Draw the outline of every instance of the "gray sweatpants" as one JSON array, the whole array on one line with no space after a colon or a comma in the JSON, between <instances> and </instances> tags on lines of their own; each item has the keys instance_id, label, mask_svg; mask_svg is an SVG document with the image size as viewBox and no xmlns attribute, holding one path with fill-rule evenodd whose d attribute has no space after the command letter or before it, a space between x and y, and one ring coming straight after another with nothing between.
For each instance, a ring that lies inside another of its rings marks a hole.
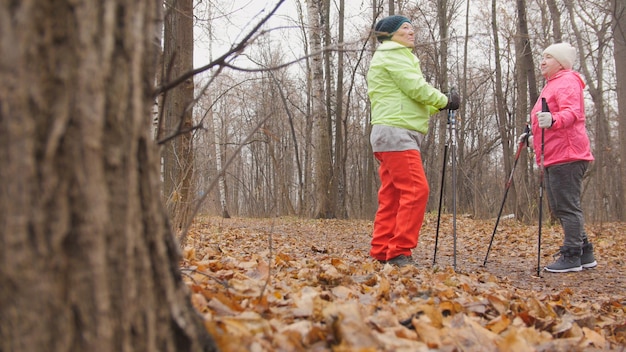
<instances>
[{"instance_id":1,"label":"gray sweatpants","mask_svg":"<svg viewBox=\"0 0 626 352\"><path fill-rule=\"evenodd\" d=\"M568 163L549 166L545 170L545 179L549 204L551 209L554 214L560 221L565 235L564 236L563 246L568 247L576 247L580 248L583 244L588 242L587 235L584 228L584 217L581 205L582 179L589 165L589 161L577 161Z\"/></svg>"}]
</instances>

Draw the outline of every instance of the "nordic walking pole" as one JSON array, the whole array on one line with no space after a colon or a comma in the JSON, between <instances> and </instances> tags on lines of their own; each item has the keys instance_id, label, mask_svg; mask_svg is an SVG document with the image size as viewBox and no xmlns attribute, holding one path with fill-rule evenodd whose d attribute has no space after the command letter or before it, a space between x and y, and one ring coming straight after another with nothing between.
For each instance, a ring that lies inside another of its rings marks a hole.
<instances>
[{"instance_id":1,"label":"nordic walking pole","mask_svg":"<svg viewBox=\"0 0 626 352\"><path fill-rule=\"evenodd\" d=\"M542 224L543 193L544 181L544 143L545 141L544 134L545 129L543 127L541 130L541 144L540 167L539 206L539 210L538 237L537 262L537 275L540 276L541 270L541 256L540 258L541 250ZM542 112L550 112L545 98L542 98Z\"/></svg>"},{"instance_id":2,"label":"nordic walking pole","mask_svg":"<svg viewBox=\"0 0 626 352\"><path fill-rule=\"evenodd\" d=\"M452 194L453 192L452 201L452 233L454 240L454 269L456 272L456 111L452 109L448 109L448 127L450 134L443 152L443 169L441 173L441 190L439 194L439 210L437 216L437 231L435 237L435 253L433 256L433 266L437 260L437 244L439 241L439 225L441 221L441 205L443 202L443 195L444 183L446 172L446 164L448 153L448 143L452 144ZM450 91L451 95L454 91L453 87Z\"/></svg>"},{"instance_id":3,"label":"nordic walking pole","mask_svg":"<svg viewBox=\"0 0 626 352\"><path fill-rule=\"evenodd\" d=\"M520 156L524 144L528 142L529 135L531 130L527 124L524 131L519 141L518 147L516 152L513 166L508 179L505 185L505 191L497 217L496 221L486 255L482 266L486 266L487 260L496 232L509 190L513 180L514 172Z\"/></svg>"},{"instance_id":4,"label":"nordic walking pole","mask_svg":"<svg viewBox=\"0 0 626 352\"><path fill-rule=\"evenodd\" d=\"M445 169L447 158L448 140L452 146L452 156L453 185L452 183L453 191L453 200L452 204L453 212L453 221L454 257L453 267L456 272L456 257L457 247L456 224L456 157L455 153L456 143L456 121L455 117L456 111L448 108L448 121L447 121L450 133L444 149L444 156L439 203L438 217L437 224L434 255L433 260L433 266L436 261L436 256L440 223L445 175ZM453 87L451 93L455 90Z\"/></svg>"},{"instance_id":5,"label":"nordic walking pole","mask_svg":"<svg viewBox=\"0 0 626 352\"><path fill-rule=\"evenodd\" d=\"M457 179L456 160L456 139L457 135L456 124L456 117L455 119L456 111L454 110L449 110L448 113L450 124L452 153L451 151L452 173L452 190L453 194L452 198L453 218L453 265L454 271L456 271L457 253L457 229L456 219L457 215L456 202L457 189L456 184Z\"/></svg>"},{"instance_id":6,"label":"nordic walking pole","mask_svg":"<svg viewBox=\"0 0 626 352\"><path fill-rule=\"evenodd\" d=\"M435 248L434 250L433 265L435 265L436 261L438 242L441 215L442 207L442 203L445 181L445 172L447 160L448 143L446 142L444 149L443 159L443 163L441 181L440 190L439 201L437 221L436 229Z\"/></svg>"}]
</instances>

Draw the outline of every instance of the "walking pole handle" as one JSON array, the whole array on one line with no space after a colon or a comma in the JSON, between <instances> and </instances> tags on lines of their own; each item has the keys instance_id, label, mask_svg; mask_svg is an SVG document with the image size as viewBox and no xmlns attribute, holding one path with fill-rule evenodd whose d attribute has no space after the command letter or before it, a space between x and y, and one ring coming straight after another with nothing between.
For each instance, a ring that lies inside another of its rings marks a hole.
<instances>
[{"instance_id":1,"label":"walking pole handle","mask_svg":"<svg viewBox=\"0 0 626 352\"><path fill-rule=\"evenodd\" d=\"M542 97L542 112L550 112L550 111L548 107L547 102L545 97Z\"/></svg>"}]
</instances>

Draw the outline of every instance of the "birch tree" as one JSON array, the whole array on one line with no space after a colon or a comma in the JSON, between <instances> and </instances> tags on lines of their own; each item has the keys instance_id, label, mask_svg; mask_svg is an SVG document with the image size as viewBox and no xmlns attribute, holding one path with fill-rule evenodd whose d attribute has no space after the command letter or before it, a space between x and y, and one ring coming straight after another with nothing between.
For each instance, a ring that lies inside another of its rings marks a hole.
<instances>
[{"instance_id":1,"label":"birch tree","mask_svg":"<svg viewBox=\"0 0 626 352\"><path fill-rule=\"evenodd\" d=\"M307 10L309 25L309 41L312 53L311 66L312 100L312 106L311 110L313 121L314 145L315 151L314 170L316 202L315 218L335 218L335 213L332 192L332 169L332 159L330 143L329 118L324 97L324 58L322 50L322 20L324 8L322 0L307 0Z\"/></svg>"}]
</instances>

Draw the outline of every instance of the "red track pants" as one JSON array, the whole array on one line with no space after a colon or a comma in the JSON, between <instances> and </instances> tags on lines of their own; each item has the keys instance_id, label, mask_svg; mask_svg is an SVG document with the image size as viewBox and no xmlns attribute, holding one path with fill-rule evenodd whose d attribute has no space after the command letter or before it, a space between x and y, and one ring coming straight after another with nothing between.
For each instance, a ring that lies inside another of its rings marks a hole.
<instances>
[{"instance_id":1,"label":"red track pants","mask_svg":"<svg viewBox=\"0 0 626 352\"><path fill-rule=\"evenodd\" d=\"M380 161L379 174L381 185L378 194L378 209L375 217L370 255L376 259L385 261L401 255L411 256L411 250L417 246L420 231L423 221L429 194L429 189L421 158L420 152L416 150L408 150L392 152L377 152L373 154Z\"/></svg>"}]
</instances>

